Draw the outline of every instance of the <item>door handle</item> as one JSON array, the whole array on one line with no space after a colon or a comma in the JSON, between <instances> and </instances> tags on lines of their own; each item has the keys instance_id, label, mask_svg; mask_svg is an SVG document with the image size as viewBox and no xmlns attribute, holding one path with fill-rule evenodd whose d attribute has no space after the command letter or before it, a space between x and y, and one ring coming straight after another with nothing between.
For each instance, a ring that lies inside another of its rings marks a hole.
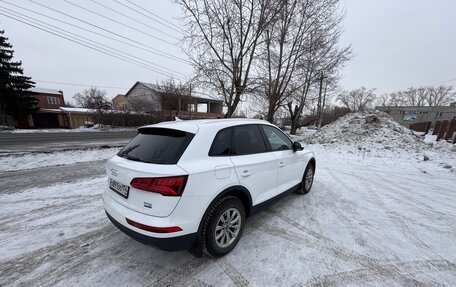
<instances>
[{"instance_id":1,"label":"door handle","mask_svg":"<svg viewBox=\"0 0 456 287\"><path fill-rule=\"evenodd\" d=\"M241 174L241 176L246 177L252 174L251 173L249 170L244 170Z\"/></svg>"},{"instance_id":2,"label":"door handle","mask_svg":"<svg viewBox=\"0 0 456 287\"><path fill-rule=\"evenodd\" d=\"M285 165L285 163L283 162L279 162L279 167L284 167Z\"/></svg>"}]
</instances>

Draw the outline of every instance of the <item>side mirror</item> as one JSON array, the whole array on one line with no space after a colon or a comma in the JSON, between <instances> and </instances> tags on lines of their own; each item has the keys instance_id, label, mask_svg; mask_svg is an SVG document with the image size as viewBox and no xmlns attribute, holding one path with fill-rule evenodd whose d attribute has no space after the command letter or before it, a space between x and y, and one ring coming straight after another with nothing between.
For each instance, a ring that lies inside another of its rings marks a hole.
<instances>
[{"instance_id":1,"label":"side mirror","mask_svg":"<svg viewBox=\"0 0 456 287\"><path fill-rule=\"evenodd\" d=\"M298 142L294 142L292 148L293 146L293 151L303 150L304 149L302 145L300 145L302 144Z\"/></svg>"}]
</instances>

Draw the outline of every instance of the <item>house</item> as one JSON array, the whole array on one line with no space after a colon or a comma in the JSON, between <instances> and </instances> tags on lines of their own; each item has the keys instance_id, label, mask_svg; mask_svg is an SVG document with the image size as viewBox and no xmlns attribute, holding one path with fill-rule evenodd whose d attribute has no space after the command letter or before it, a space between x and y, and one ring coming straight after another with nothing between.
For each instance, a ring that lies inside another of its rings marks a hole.
<instances>
[{"instance_id":1,"label":"house","mask_svg":"<svg viewBox=\"0 0 456 287\"><path fill-rule=\"evenodd\" d=\"M53 89L37 88L31 88L30 91L32 96L39 100L36 107L40 109L33 115L29 115L23 119L18 122L18 128L58 128L64 126L64 119L62 115L58 111L59 108L65 105L64 96L62 91L57 90Z\"/></svg>"},{"instance_id":2,"label":"house","mask_svg":"<svg viewBox=\"0 0 456 287\"><path fill-rule=\"evenodd\" d=\"M115 109L122 110L126 110L129 108L128 103L126 96L122 94L118 94L112 99L113 105L112 107Z\"/></svg>"},{"instance_id":3,"label":"house","mask_svg":"<svg viewBox=\"0 0 456 287\"><path fill-rule=\"evenodd\" d=\"M179 93L163 91L159 86L150 83L140 82L136 82L125 95L129 107L139 106L145 112L155 112L162 113L165 119L172 119L176 116L183 119L196 119L219 118L223 116L223 103L222 101L210 96L200 94L194 95L188 95Z\"/></svg>"},{"instance_id":4,"label":"house","mask_svg":"<svg viewBox=\"0 0 456 287\"><path fill-rule=\"evenodd\" d=\"M34 115L29 115L18 123L18 128L77 128L93 121L94 116L97 112L97 110L93 110L81 108L75 108L65 107L65 102L63 92L54 89L32 88L30 90L33 96L38 99L37 108L39 109Z\"/></svg>"},{"instance_id":5,"label":"house","mask_svg":"<svg viewBox=\"0 0 456 287\"><path fill-rule=\"evenodd\" d=\"M378 110L383 111L390 115L393 119L402 125L409 128L412 123L431 122L431 127L435 126L436 122L440 121L451 120L456 119L456 105L451 105L449 106L432 106L434 107L426 106L379 106L375 108Z\"/></svg>"}]
</instances>

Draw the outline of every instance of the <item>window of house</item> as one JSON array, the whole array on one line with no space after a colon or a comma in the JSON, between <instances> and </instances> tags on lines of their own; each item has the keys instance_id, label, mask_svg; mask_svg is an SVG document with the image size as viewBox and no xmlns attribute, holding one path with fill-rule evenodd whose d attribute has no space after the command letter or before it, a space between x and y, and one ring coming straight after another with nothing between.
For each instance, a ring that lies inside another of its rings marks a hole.
<instances>
[{"instance_id":1,"label":"window of house","mask_svg":"<svg viewBox=\"0 0 456 287\"><path fill-rule=\"evenodd\" d=\"M436 117L441 117L443 113L441 112L437 112L436 115Z\"/></svg>"},{"instance_id":2,"label":"window of house","mask_svg":"<svg viewBox=\"0 0 456 287\"><path fill-rule=\"evenodd\" d=\"M47 98L48 103L51 104L56 105L60 105L60 102L59 97L49 96Z\"/></svg>"}]
</instances>

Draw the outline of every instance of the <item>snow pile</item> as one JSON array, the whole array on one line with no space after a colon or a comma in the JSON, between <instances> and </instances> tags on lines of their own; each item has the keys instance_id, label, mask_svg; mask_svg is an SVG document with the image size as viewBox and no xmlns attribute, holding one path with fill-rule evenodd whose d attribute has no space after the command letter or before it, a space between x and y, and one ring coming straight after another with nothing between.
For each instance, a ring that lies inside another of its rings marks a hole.
<instances>
[{"instance_id":1,"label":"snow pile","mask_svg":"<svg viewBox=\"0 0 456 287\"><path fill-rule=\"evenodd\" d=\"M351 113L330 124L323 127L310 137L304 139L305 142L313 144L317 143L322 144L331 144L335 143L353 146L361 150L371 149L382 150L403 151L401 150L421 152L429 147L418 137L413 134L412 131L402 126L396 122L384 112L374 111Z\"/></svg>"}]
</instances>

